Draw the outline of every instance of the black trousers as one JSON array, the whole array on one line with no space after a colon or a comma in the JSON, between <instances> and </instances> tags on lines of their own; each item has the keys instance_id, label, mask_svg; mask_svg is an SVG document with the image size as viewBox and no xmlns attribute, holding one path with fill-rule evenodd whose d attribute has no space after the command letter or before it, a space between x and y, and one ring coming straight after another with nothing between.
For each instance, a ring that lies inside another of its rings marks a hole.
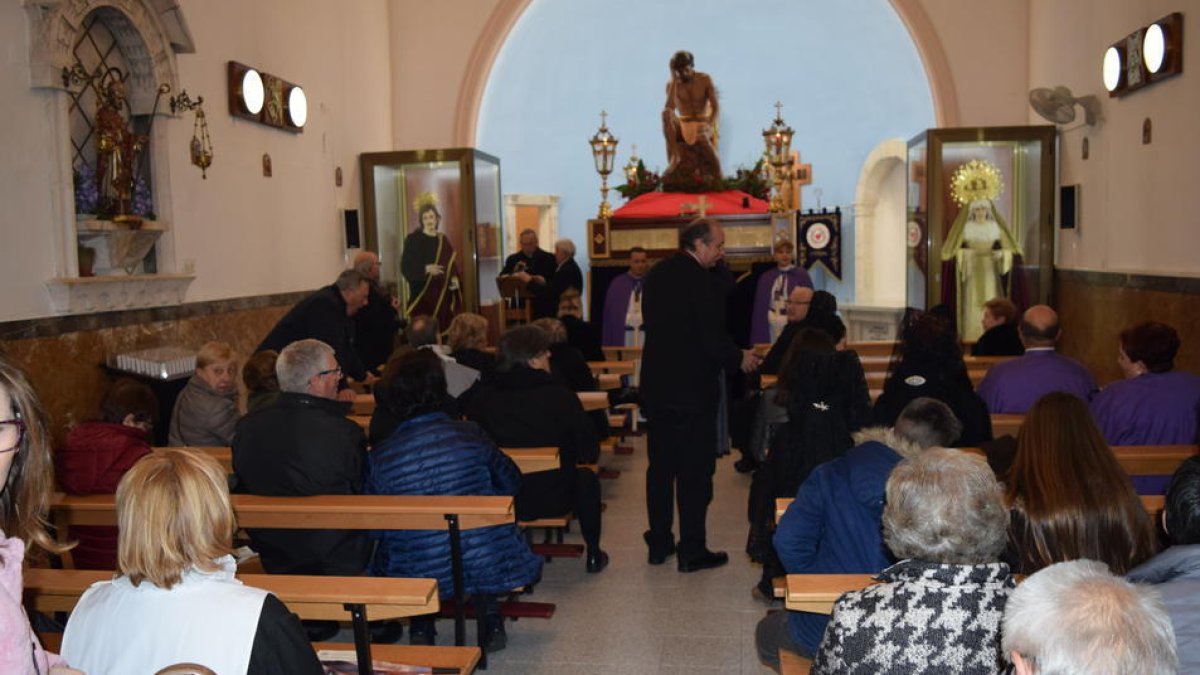
<instances>
[{"instance_id":1,"label":"black trousers","mask_svg":"<svg viewBox=\"0 0 1200 675\"><path fill-rule=\"evenodd\" d=\"M599 549L601 529L601 495L598 477L591 471L577 466L566 469L537 472L523 475L520 489L515 501L517 519L522 521L556 517L572 512L579 525L581 535L589 552Z\"/></svg>"},{"instance_id":2,"label":"black trousers","mask_svg":"<svg viewBox=\"0 0 1200 675\"><path fill-rule=\"evenodd\" d=\"M679 532L678 551L681 558L693 557L706 551L706 514L713 495L712 479L716 464L716 425L713 414L700 414L658 409L648 412L648 451L649 465L646 478L647 507L649 528L645 538L652 552L667 552L673 543L673 517L677 503L679 514Z\"/></svg>"}]
</instances>

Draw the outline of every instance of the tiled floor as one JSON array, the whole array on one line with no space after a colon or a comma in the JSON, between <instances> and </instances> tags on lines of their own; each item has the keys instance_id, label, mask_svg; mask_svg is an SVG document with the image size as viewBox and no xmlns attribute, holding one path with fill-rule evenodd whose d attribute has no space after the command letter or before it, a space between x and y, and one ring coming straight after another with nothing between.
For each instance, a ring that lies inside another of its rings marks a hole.
<instances>
[{"instance_id":1,"label":"tiled floor","mask_svg":"<svg viewBox=\"0 0 1200 675\"><path fill-rule=\"evenodd\" d=\"M582 560L558 560L546 566L543 580L529 599L557 603L557 612L551 620L524 619L508 625L508 648L492 656L486 674L497 675L540 673L575 673L582 675L605 673L769 673L755 658L754 627L766 610L749 593L761 571L744 554L747 525L745 516L749 477L733 471L733 456L719 460L715 484L715 498L708 515L708 540L711 549L729 551L731 563L722 568L689 574L677 573L673 558L661 566L648 566L642 534L645 528L644 481L646 458L644 446L639 442L634 456L605 457L612 467L622 469L620 478L601 481L606 508L602 544L612 557L608 569L597 575L586 575ZM439 643L450 644L453 627L446 621L439 623ZM575 532L567 540L579 542ZM473 627L467 641L474 643Z\"/></svg>"}]
</instances>

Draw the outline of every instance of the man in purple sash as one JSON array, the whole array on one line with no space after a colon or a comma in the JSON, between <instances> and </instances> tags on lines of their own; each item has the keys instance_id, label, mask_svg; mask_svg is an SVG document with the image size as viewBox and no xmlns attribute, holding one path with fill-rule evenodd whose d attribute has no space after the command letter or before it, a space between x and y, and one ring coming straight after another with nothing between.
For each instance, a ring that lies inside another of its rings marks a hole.
<instances>
[{"instance_id":1,"label":"man in purple sash","mask_svg":"<svg viewBox=\"0 0 1200 675\"><path fill-rule=\"evenodd\" d=\"M1076 361L1057 353L1054 346L1061 334L1057 313L1047 305L1037 305L1028 309L1024 314L1018 330L1025 351L1024 355L992 366L977 389L978 395L984 400L990 413L1025 414L1040 397L1050 392L1059 391L1071 393L1087 403L1097 391L1095 380L1085 367Z\"/></svg>"},{"instance_id":2,"label":"man in purple sash","mask_svg":"<svg viewBox=\"0 0 1200 675\"><path fill-rule=\"evenodd\" d=\"M648 256L645 249L639 246L630 249L630 266L629 271L613 279L608 288L605 299L602 323L602 344L606 346L639 346L642 342L641 291L646 272L649 268Z\"/></svg>"},{"instance_id":3,"label":"man in purple sash","mask_svg":"<svg viewBox=\"0 0 1200 675\"><path fill-rule=\"evenodd\" d=\"M773 344L788 322L786 302L792 289L798 286L813 289L813 283L807 271L794 264L794 245L785 239L777 242L774 248L774 257L777 263L777 267L762 274L757 284L751 324L751 344Z\"/></svg>"}]
</instances>

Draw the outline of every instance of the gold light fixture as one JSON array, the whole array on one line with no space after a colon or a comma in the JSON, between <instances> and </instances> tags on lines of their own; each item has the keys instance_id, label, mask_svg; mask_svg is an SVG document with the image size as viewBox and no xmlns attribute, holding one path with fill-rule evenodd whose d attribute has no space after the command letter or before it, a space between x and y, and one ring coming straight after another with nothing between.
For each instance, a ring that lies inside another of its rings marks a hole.
<instances>
[{"instance_id":1,"label":"gold light fixture","mask_svg":"<svg viewBox=\"0 0 1200 675\"><path fill-rule=\"evenodd\" d=\"M202 179L207 179L206 171L213 161L213 149L208 130L206 116L202 106L205 99L200 95L193 101L184 89L180 94L170 99L170 106L173 114L182 111L194 111L195 115L193 130L193 137L190 143L190 155L192 164L202 169Z\"/></svg>"},{"instance_id":2,"label":"gold light fixture","mask_svg":"<svg viewBox=\"0 0 1200 675\"><path fill-rule=\"evenodd\" d=\"M602 200L599 210L598 218L607 220L612 214L612 210L607 198L608 190L607 179L613 168L613 162L619 140L613 136L606 126L607 113L603 110L600 114L601 124L597 132L589 141L592 149L594 162L596 170L602 177L602 184L601 188Z\"/></svg>"},{"instance_id":3,"label":"gold light fixture","mask_svg":"<svg viewBox=\"0 0 1200 675\"><path fill-rule=\"evenodd\" d=\"M765 149L764 156L772 170L774 190L771 200L771 212L784 212L786 208L781 192L783 181L791 179L791 144L794 134L794 130L784 122L781 113L782 103L778 102L774 105L777 109L777 115L771 126L762 132Z\"/></svg>"}]
</instances>

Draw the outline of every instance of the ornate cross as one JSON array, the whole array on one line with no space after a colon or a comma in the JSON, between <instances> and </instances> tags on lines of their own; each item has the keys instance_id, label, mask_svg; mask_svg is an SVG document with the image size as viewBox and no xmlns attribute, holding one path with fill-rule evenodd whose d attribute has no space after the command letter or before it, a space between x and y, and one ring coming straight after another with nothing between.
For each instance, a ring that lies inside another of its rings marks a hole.
<instances>
[{"instance_id":1,"label":"ornate cross","mask_svg":"<svg viewBox=\"0 0 1200 675\"><path fill-rule=\"evenodd\" d=\"M681 203L680 206L681 215L683 215L694 210L698 213L699 217L705 217L707 214L707 210L711 203L707 200L706 196L702 194L696 202L686 203Z\"/></svg>"},{"instance_id":2,"label":"ornate cross","mask_svg":"<svg viewBox=\"0 0 1200 675\"><path fill-rule=\"evenodd\" d=\"M781 118L781 112L782 106L783 104L779 101L774 105L777 109L777 118Z\"/></svg>"},{"instance_id":3,"label":"ornate cross","mask_svg":"<svg viewBox=\"0 0 1200 675\"><path fill-rule=\"evenodd\" d=\"M600 114L601 118L601 128L605 128L607 114L606 111L602 110Z\"/></svg>"}]
</instances>

